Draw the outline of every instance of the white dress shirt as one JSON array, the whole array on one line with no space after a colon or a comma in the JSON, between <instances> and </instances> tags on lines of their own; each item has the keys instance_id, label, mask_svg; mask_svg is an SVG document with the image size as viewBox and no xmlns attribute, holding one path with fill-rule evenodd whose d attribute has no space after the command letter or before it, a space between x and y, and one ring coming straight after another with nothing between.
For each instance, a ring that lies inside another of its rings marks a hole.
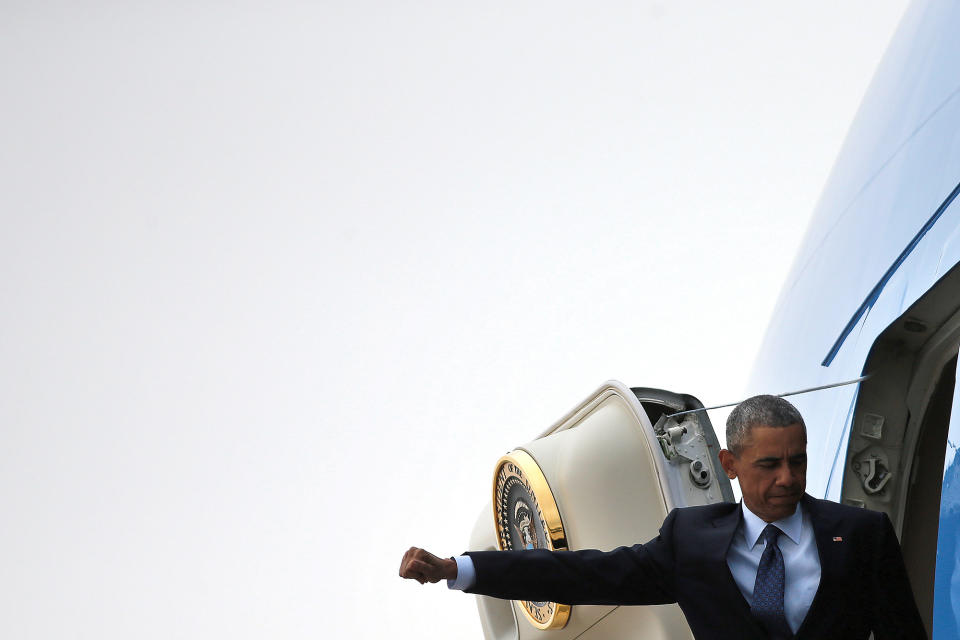
<instances>
[{"instance_id":1,"label":"white dress shirt","mask_svg":"<svg viewBox=\"0 0 960 640\"><path fill-rule=\"evenodd\" d=\"M474 585L475 581L475 568L472 559L468 556L462 555L454 558L457 564L457 577L453 580L447 580L447 584L450 589L464 590Z\"/></svg>"},{"instance_id":2,"label":"white dress shirt","mask_svg":"<svg viewBox=\"0 0 960 640\"><path fill-rule=\"evenodd\" d=\"M784 604L786 620L792 632L797 632L811 605L819 585L821 573L820 560L809 515L800 504L790 517L773 522L783 533L777 541L784 560L785 581ZM752 605L756 576L765 543L759 539L767 523L753 513L741 501L742 517L727 553L727 563L737 585L748 605Z\"/></svg>"},{"instance_id":3,"label":"white dress shirt","mask_svg":"<svg viewBox=\"0 0 960 640\"><path fill-rule=\"evenodd\" d=\"M797 632L811 605L819 585L821 571L818 552L810 517L799 504L793 516L772 523L783 531L777 542L783 556L786 583L784 596L785 614L787 622L792 632ZM765 545L759 538L767 523L753 513L741 502L742 517L727 553L727 562L734 579L748 605L752 605L754 585L759 564ZM469 588L475 584L475 568L470 556L456 556L458 573L456 579L447 581L448 588L461 590Z\"/></svg>"}]
</instances>

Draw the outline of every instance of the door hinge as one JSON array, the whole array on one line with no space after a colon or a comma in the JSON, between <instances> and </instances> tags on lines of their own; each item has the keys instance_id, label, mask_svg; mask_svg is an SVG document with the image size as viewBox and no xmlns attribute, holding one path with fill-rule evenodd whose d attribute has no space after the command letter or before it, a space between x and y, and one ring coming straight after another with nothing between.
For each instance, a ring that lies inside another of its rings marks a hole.
<instances>
[{"instance_id":1,"label":"door hinge","mask_svg":"<svg viewBox=\"0 0 960 640\"><path fill-rule=\"evenodd\" d=\"M691 482L700 489L707 489L713 482L708 446L695 414L683 416L683 421L678 423L674 417L661 416L654 428L658 442L667 460L673 464L687 466Z\"/></svg>"}]
</instances>

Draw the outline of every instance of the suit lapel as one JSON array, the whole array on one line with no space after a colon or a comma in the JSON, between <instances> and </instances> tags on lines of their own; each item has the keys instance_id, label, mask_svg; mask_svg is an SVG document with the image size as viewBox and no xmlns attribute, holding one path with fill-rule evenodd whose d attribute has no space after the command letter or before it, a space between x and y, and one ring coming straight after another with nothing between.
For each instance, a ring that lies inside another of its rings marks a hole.
<instances>
[{"instance_id":1,"label":"suit lapel","mask_svg":"<svg viewBox=\"0 0 960 640\"><path fill-rule=\"evenodd\" d=\"M810 517L820 562L821 573L818 588L810 607L796 635L797 639L812 632L814 638L817 633L813 628L822 620L830 618L829 611L835 604L830 592L834 585L841 584L839 570L842 566L845 549L842 542L833 540L838 529L836 520L828 516L819 508L816 500L805 494L802 502Z\"/></svg>"},{"instance_id":2,"label":"suit lapel","mask_svg":"<svg viewBox=\"0 0 960 640\"><path fill-rule=\"evenodd\" d=\"M713 528L705 533L704 540L709 556L717 561L716 571L723 576L724 587L731 595L731 600L736 608L736 612L753 622L749 606L731 574L727 560L727 553L737 528L742 518L742 512L738 503L730 512L712 521Z\"/></svg>"}]
</instances>

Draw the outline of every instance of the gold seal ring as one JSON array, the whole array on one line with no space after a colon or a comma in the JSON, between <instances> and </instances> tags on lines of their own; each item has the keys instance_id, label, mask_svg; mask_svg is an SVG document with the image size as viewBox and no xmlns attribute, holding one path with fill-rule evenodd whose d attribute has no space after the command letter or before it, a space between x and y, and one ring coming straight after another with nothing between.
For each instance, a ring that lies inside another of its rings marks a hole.
<instances>
[{"instance_id":1,"label":"gold seal ring","mask_svg":"<svg viewBox=\"0 0 960 640\"><path fill-rule=\"evenodd\" d=\"M527 452L517 449L502 457L496 464L493 483L493 512L498 544L500 550L546 549L554 551L567 550L567 542L558 507L544 475L538 464ZM530 623L540 630L564 628L572 610L571 605L548 602L518 601Z\"/></svg>"}]
</instances>

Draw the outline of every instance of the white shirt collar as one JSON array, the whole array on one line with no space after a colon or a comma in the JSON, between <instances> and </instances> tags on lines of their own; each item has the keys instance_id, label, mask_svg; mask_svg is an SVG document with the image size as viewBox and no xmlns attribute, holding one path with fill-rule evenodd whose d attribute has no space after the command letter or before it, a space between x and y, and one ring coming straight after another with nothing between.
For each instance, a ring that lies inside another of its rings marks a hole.
<instances>
[{"instance_id":1,"label":"white shirt collar","mask_svg":"<svg viewBox=\"0 0 960 640\"><path fill-rule=\"evenodd\" d=\"M767 523L749 509L741 499L743 531L748 548L752 549L756 544ZM771 523L777 527L797 545L800 541L803 520L803 507L799 502L795 511L791 516Z\"/></svg>"}]
</instances>

